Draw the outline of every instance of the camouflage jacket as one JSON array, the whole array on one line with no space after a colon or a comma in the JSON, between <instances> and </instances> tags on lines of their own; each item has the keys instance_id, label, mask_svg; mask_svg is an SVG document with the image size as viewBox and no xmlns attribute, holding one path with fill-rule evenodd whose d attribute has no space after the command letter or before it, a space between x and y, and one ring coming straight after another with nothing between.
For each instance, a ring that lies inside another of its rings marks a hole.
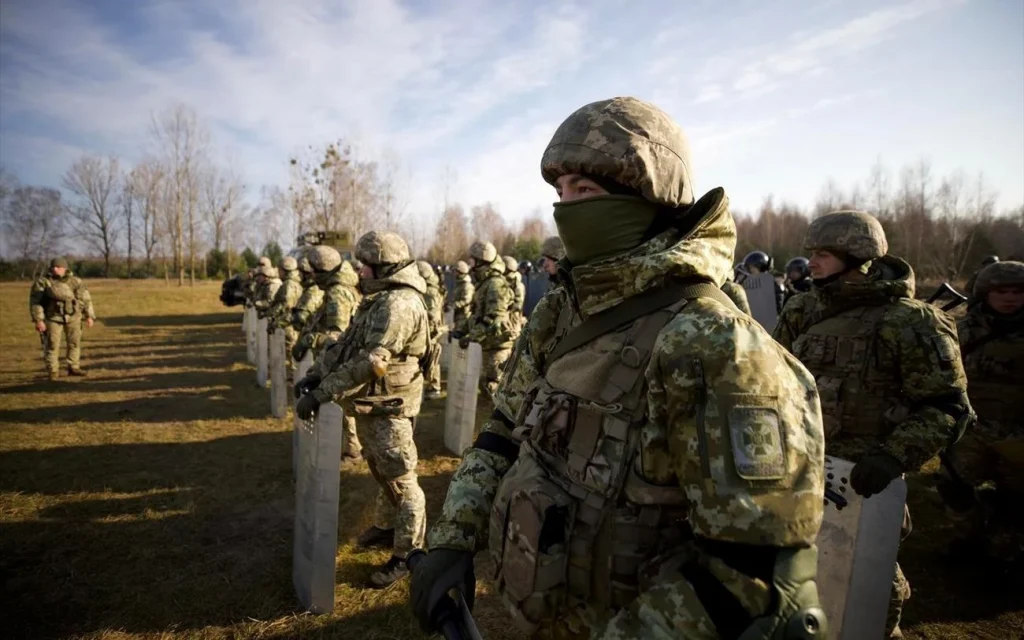
<instances>
[{"instance_id":1,"label":"camouflage jacket","mask_svg":"<svg viewBox=\"0 0 1024 640\"><path fill-rule=\"evenodd\" d=\"M304 291L301 284L301 274L297 271L287 272L286 278L278 289L268 310L268 315L274 327L285 328L290 324L292 311L298 302Z\"/></svg>"},{"instance_id":2,"label":"camouflage jacket","mask_svg":"<svg viewBox=\"0 0 1024 640\"><path fill-rule=\"evenodd\" d=\"M733 280L729 279L723 283L721 289L733 302L740 311L751 317L752 313L744 288Z\"/></svg>"},{"instance_id":3,"label":"camouflage jacket","mask_svg":"<svg viewBox=\"0 0 1024 640\"><path fill-rule=\"evenodd\" d=\"M512 306L510 308L510 313L522 315L524 310L526 290L521 274L517 271L510 273L506 273L506 279L513 296Z\"/></svg>"},{"instance_id":4,"label":"camouflage jacket","mask_svg":"<svg viewBox=\"0 0 1024 640\"><path fill-rule=\"evenodd\" d=\"M1024 436L1024 396L1021 392L1024 375L1024 311L1008 316L998 315L983 302L971 308L957 326L963 363L968 381L969 396L980 422L1015 428Z\"/></svg>"},{"instance_id":5,"label":"camouflage jacket","mask_svg":"<svg viewBox=\"0 0 1024 640\"><path fill-rule=\"evenodd\" d=\"M466 334L471 341L480 343L484 350L502 349L511 347L513 340L513 329L509 311L512 305L513 295L503 274L504 266L498 258L491 267L485 271L476 284L472 305L472 310Z\"/></svg>"},{"instance_id":6,"label":"camouflage jacket","mask_svg":"<svg viewBox=\"0 0 1024 640\"><path fill-rule=\"evenodd\" d=\"M686 304L659 332L646 374L646 400L650 416L639 428L639 450L633 470L653 489L663 487L681 494L693 532L707 539L760 545L797 546L814 542L822 517L824 443L818 403L810 375L752 319L715 300L701 298ZM555 287L542 298L528 319L495 396L496 411L481 429L491 439L516 441L529 391L548 368L546 358L558 342L554 327L569 304L573 328L594 314L617 306L671 278L703 277L721 286L730 270L735 243L735 226L723 191L718 188L693 206L701 219L689 233L668 230L623 256L572 269L564 287ZM489 513L500 483L512 465L509 458L474 444L455 473L440 516L429 535L429 546L474 551L487 546ZM741 479L743 463L728 444L734 437L719 416L763 402L770 402L778 424L790 425L776 443L787 451L776 464L774 480L751 482Z\"/></svg>"},{"instance_id":7,"label":"camouflage jacket","mask_svg":"<svg viewBox=\"0 0 1024 640\"><path fill-rule=\"evenodd\" d=\"M384 288L363 298L350 326L341 339L325 348L311 368L310 373L322 379L313 394L321 403L351 399L357 413L411 416L419 414L423 380L419 359L427 353L429 341L429 321L423 298L427 285L412 263L382 281Z\"/></svg>"},{"instance_id":8,"label":"camouflage jacket","mask_svg":"<svg viewBox=\"0 0 1024 640\"><path fill-rule=\"evenodd\" d=\"M914 299L914 274L909 264L897 258L886 256L874 261L865 281L838 281L792 298L783 310L773 334L777 341L795 354L815 376L821 399L828 454L855 461L863 454L880 449L898 458L907 471L916 470L951 443L959 419L967 408L966 379L957 346L956 326L951 318L936 307Z\"/></svg>"},{"instance_id":9,"label":"camouflage jacket","mask_svg":"<svg viewBox=\"0 0 1024 640\"><path fill-rule=\"evenodd\" d=\"M439 337L444 324L443 311L444 299L441 292L436 275L432 274L432 279L425 280L426 291L424 295L424 301L428 314L431 341L436 341Z\"/></svg>"},{"instance_id":10,"label":"camouflage jacket","mask_svg":"<svg viewBox=\"0 0 1024 640\"><path fill-rule=\"evenodd\" d=\"M73 275L69 269L61 279L49 273L36 279L31 289L29 301L31 321L36 322L43 321L63 323L74 321L80 321L82 317L95 319L95 313L90 293L81 279Z\"/></svg>"},{"instance_id":11,"label":"camouflage jacket","mask_svg":"<svg viewBox=\"0 0 1024 640\"><path fill-rule=\"evenodd\" d=\"M257 286L253 302L253 306L257 309L259 318L267 317L268 313L278 291L283 282L278 278L271 278L266 280L263 284Z\"/></svg>"},{"instance_id":12,"label":"camouflage jacket","mask_svg":"<svg viewBox=\"0 0 1024 640\"><path fill-rule=\"evenodd\" d=\"M469 324L472 313L472 306L475 292L475 288L471 278L468 274L456 274L456 276L453 299L453 318L454 330L463 334L468 332Z\"/></svg>"},{"instance_id":13,"label":"camouflage jacket","mask_svg":"<svg viewBox=\"0 0 1024 640\"><path fill-rule=\"evenodd\" d=\"M291 313L291 323L293 328L301 332L306 330L308 324L315 315L322 303L324 294L323 290L313 282L309 282L303 284L303 290Z\"/></svg>"},{"instance_id":14,"label":"camouflage jacket","mask_svg":"<svg viewBox=\"0 0 1024 640\"><path fill-rule=\"evenodd\" d=\"M298 342L317 353L328 343L337 340L348 328L362 298L358 288L358 276L347 262L343 262L341 269L331 275L324 285L323 301L317 311L311 318Z\"/></svg>"}]
</instances>

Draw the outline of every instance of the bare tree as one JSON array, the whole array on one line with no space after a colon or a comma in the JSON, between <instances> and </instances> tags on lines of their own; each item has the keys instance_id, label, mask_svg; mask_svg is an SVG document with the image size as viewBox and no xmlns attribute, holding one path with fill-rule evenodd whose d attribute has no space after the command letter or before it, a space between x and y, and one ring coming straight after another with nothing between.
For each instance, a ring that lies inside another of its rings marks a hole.
<instances>
[{"instance_id":1,"label":"bare tree","mask_svg":"<svg viewBox=\"0 0 1024 640\"><path fill-rule=\"evenodd\" d=\"M127 255L126 256L127 276L130 280L133 276L134 241L136 234L137 203L138 197L136 190L136 181L133 171L121 177L119 201L121 208L121 212L125 225Z\"/></svg>"},{"instance_id":2,"label":"bare tree","mask_svg":"<svg viewBox=\"0 0 1024 640\"><path fill-rule=\"evenodd\" d=\"M398 155L393 151L387 151L384 156L379 166L379 197L382 216L382 222L385 229L396 230L404 220L408 197L410 176L407 170L402 164Z\"/></svg>"},{"instance_id":3,"label":"bare tree","mask_svg":"<svg viewBox=\"0 0 1024 640\"><path fill-rule=\"evenodd\" d=\"M3 228L5 239L13 253L26 264L33 264L33 277L41 270L46 259L54 255L59 251L64 235L64 216L65 210L61 202L61 193L56 189L31 186L14 186L4 199L3 214Z\"/></svg>"},{"instance_id":4,"label":"bare tree","mask_svg":"<svg viewBox=\"0 0 1024 640\"><path fill-rule=\"evenodd\" d=\"M461 206L456 204L448 207L442 214L437 226L434 243L428 253L429 259L435 263L446 264L452 264L467 254L469 243L469 224L466 216Z\"/></svg>"},{"instance_id":5,"label":"bare tree","mask_svg":"<svg viewBox=\"0 0 1024 640\"><path fill-rule=\"evenodd\" d=\"M223 171L211 166L203 177L201 206L208 225L214 250L219 251L228 246L227 235L230 230L231 224L238 212L244 192L244 186L236 174L231 170Z\"/></svg>"},{"instance_id":6,"label":"bare tree","mask_svg":"<svg viewBox=\"0 0 1024 640\"><path fill-rule=\"evenodd\" d=\"M102 253L104 260L104 277L109 277L110 261L119 235L120 229L114 209L118 188L121 182L121 174L118 161L115 157L102 158L97 156L85 156L74 163L63 177L62 185L78 200L68 205L68 212L76 230L89 245Z\"/></svg>"},{"instance_id":7,"label":"bare tree","mask_svg":"<svg viewBox=\"0 0 1024 640\"><path fill-rule=\"evenodd\" d=\"M891 176L879 157L871 169L866 184L866 199L867 205L876 216L887 216L890 212L889 208L891 200Z\"/></svg>"},{"instance_id":8,"label":"bare tree","mask_svg":"<svg viewBox=\"0 0 1024 640\"><path fill-rule=\"evenodd\" d=\"M164 171L157 160L153 158L148 158L137 164L131 173L132 189L137 201L138 213L141 217L142 246L145 253L147 268L152 269L152 263L155 249L159 243L162 235L159 217L164 203Z\"/></svg>"},{"instance_id":9,"label":"bare tree","mask_svg":"<svg viewBox=\"0 0 1024 640\"><path fill-rule=\"evenodd\" d=\"M492 204L488 202L483 205L475 206L471 209L471 222L474 239L488 241L497 244L502 242L508 231L504 219L494 208Z\"/></svg>"}]
</instances>

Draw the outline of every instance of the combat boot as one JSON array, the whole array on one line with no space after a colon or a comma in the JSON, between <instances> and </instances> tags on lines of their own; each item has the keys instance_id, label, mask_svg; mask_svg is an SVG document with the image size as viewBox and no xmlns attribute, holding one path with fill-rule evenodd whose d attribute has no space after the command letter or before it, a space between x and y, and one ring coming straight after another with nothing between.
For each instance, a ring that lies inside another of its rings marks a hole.
<instances>
[{"instance_id":1,"label":"combat boot","mask_svg":"<svg viewBox=\"0 0 1024 640\"><path fill-rule=\"evenodd\" d=\"M441 392L436 390L428 390L424 395L425 400L437 400L443 397Z\"/></svg>"},{"instance_id":2,"label":"combat boot","mask_svg":"<svg viewBox=\"0 0 1024 640\"><path fill-rule=\"evenodd\" d=\"M372 526L357 538L357 546L364 548L392 548L394 543L394 529L382 529L375 526Z\"/></svg>"},{"instance_id":3,"label":"combat boot","mask_svg":"<svg viewBox=\"0 0 1024 640\"><path fill-rule=\"evenodd\" d=\"M48 377L49 381L54 382L58 381L59 379L59 373L56 371L49 371L48 373Z\"/></svg>"},{"instance_id":4,"label":"combat boot","mask_svg":"<svg viewBox=\"0 0 1024 640\"><path fill-rule=\"evenodd\" d=\"M383 588L391 585L409 574L405 560L392 555L388 562L378 571L373 573L370 578L370 586L374 588Z\"/></svg>"},{"instance_id":5,"label":"combat boot","mask_svg":"<svg viewBox=\"0 0 1024 640\"><path fill-rule=\"evenodd\" d=\"M341 460L341 468L347 468L356 465L362 461L362 457L361 454L353 453L349 453L347 452L342 455Z\"/></svg>"},{"instance_id":6,"label":"combat boot","mask_svg":"<svg viewBox=\"0 0 1024 640\"><path fill-rule=\"evenodd\" d=\"M69 367L67 372L69 376L82 377L87 376L87 372L83 369L79 367Z\"/></svg>"}]
</instances>

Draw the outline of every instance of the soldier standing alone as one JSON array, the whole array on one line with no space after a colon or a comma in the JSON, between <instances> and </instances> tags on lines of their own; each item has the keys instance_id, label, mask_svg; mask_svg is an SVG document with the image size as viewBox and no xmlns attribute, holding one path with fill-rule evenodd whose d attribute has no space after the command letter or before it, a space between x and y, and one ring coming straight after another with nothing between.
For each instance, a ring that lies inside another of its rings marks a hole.
<instances>
[{"instance_id":1,"label":"soldier standing alone","mask_svg":"<svg viewBox=\"0 0 1024 640\"><path fill-rule=\"evenodd\" d=\"M80 366L81 334L83 320L88 328L92 327L96 317L90 293L81 280L69 271L67 261L63 258L56 258L50 261L49 272L34 281L30 294L30 315L43 343L44 358L51 382L59 378L59 360L61 340L66 342L67 373L71 376L83 376L87 374Z\"/></svg>"},{"instance_id":2,"label":"soldier standing alone","mask_svg":"<svg viewBox=\"0 0 1024 640\"><path fill-rule=\"evenodd\" d=\"M956 440L973 419L953 319L938 309L914 298L914 274L908 262L887 254L888 244L881 224L871 214L855 211L840 211L814 219L808 231L804 247L811 252L809 267L813 285L811 292L797 295L787 304L774 332L775 339L795 354L816 378L823 413L827 454L854 462L849 483L858 494L867 498L882 491L905 472L914 472ZM886 629L890 637L902 637L899 622L904 602L910 597L910 586L897 563ZM904 534L910 531L909 510L905 515Z\"/></svg>"},{"instance_id":3,"label":"soldier standing alone","mask_svg":"<svg viewBox=\"0 0 1024 640\"><path fill-rule=\"evenodd\" d=\"M420 359L426 355L429 344L429 322L423 298L427 287L410 256L406 243L397 234L370 232L357 241L356 256L363 264L360 270L360 287L365 296L352 323L340 340L326 348L306 377L295 386L301 397L295 409L300 418L309 419L322 403L343 401L353 407L371 473L379 485L374 525L359 538L360 547L391 546L393 556L370 577L372 587L386 587L409 573L404 561L409 551L422 545L425 531L425 497L418 483L416 471L418 456L413 437L413 422L421 408L423 381Z\"/></svg>"}]
</instances>

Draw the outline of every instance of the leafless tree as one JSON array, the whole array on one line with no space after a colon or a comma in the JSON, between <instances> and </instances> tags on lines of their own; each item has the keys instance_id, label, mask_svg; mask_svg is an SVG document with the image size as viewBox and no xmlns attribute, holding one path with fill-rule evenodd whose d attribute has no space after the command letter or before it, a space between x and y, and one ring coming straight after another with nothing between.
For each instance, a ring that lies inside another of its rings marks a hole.
<instances>
[{"instance_id":1,"label":"leafless tree","mask_svg":"<svg viewBox=\"0 0 1024 640\"><path fill-rule=\"evenodd\" d=\"M109 277L110 262L121 229L115 212L115 203L121 176L118 160L114 157L85 156L74 163L68 170L61 181L64 187L76 200L68 205L68 212L73 225L82 238L92 247L102 253L104 261L104 277Z\"/></svg>"},{"instance_id":2,"label":"leafless tree","mask_svg":"<svg viewBox=\"0 0 1024 640\"><path fill-rule=\"evenodd\" d=\"M137 206L138 198L136 181L134 172L130 172L121 178L119 201L121 208L121 213L125 223L127 253L126 257L127 267L127 277L132 279L133 273L134 241L136 232L135 225L138 210Z\"/></svg>"},{"instance_id":3,"label":"leafless tree","mask_svg":"<svg viewBox=\"0 0 1024 640\"><path fill-rule=\"evenodd\" d=\"M498 244L502 242L508 232L504 219L489 202L482 205L474 206L471 210L471 223L474 240L483 240Z\"/></svg>"},{"instance_id":4,"label":"leafless tree","mask_svg":"<svg viewBox=\"0 0 1024 640\"><path fill-rule=\"evenodd\" d=\"M26 264L33 264L33 276L43 269L45 261L59 252L64 236L64 220L65 210L61 202L61 193L56 189L31 186L18 186L8 183L9 191L3 201L3 228L5 239L10 250Z\"/></svg>"},{"instance_id":5,"label":"leafless tree","mask_svg":"<svg viewBox=\"0 0 1024 640\"><path fill-rule=\"evenodd\" d=\"M211 166L203 176L201 206L209 228L213 248L218 251L231 247L227 237L232 223L240 208L244 194L244 186L238 176L231 169L223 170Z\"/></svg>"},{"instance_id":6,"label":"leafless tree","mask_svg":"<svg viewBox=\"0 0 1024 640\"><path fill-rule=\"evenodd\" d=\"M155 250L160 241L162 235L161 231L160 216L164 201L164 183L165 173L163 169L155 158L147 158L141 162L132 170L133 192L137 201L138 213L141 217L141 238L147 266L151 269Z\"/></svg>"},{"instance_id":7,"label":"leafless tree","mask_svg":"<svg viewBox=\"0 0 1024 640\"><path fill-rule=\"evenodd\" d=\"M443 212L437 225L434 243L428 252L428 258L433 262L441 264L452 264L466 256L469 244L469 225L468 220L461 206L454 203Z\"/></svg>"}]
</instances>

